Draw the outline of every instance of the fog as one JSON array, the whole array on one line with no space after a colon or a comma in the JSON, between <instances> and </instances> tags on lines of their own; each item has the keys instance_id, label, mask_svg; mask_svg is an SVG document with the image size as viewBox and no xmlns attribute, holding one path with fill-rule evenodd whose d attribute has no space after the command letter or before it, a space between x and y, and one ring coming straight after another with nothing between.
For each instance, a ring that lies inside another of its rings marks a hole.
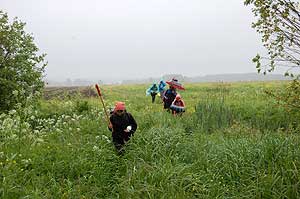
<instances>
[{"instance_id":1,"label":"fog","mask_svg":"<svg viewBox=\"0 0 300 199\"><path fill-rule=\"evenodd\" d=\"M28 0L24 1L10 0L0 0L1 9L9 14L9 18L17 17L22 21L27 23L26 31L34 34L36 44L42 53L48 53L46 58L48 62L45 73L47 79L58 80L81 78L86 79L127 79L157 77L167 74L181 74L187 76L193 76L228 73L243 73L256 72L255 65L250 61L256 54L263 51L259 35L251 28L251 24L254 20L250 7L245 7L242 0L231 0L227 1L221 0L208 1L190 0L112 0L108 1L100 0L66 0L62 1L56 0Z\"/></svg>"}]
</instances>

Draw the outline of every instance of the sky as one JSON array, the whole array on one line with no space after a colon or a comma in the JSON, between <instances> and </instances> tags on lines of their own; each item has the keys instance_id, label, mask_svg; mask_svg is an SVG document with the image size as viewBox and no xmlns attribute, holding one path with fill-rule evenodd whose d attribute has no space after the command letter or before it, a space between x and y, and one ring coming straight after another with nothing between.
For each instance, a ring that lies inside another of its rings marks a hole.
<instances>
[{"instance_id":1,"label":"sky","mask_svg":"<svg viewBox=\"0 0 300 199\"><path fill-rule=\"evenodd\" d=\"M233 73L243 73L256 72L255 65L251 61L254 56L264 50L259 36L251 26L254 18L250 7L245 7L242 0L216 0L210 1L190 0L64 0L0 0L0 9L8 13L10 18L17 17L26 24L26 32L33 34L37 45L42 53L46 53L47 66L45 72L46 78L53 80L63 80L67 78L100 79L129 79L157 77L167 74L180 74L191 77L214 74Z\"/></svg>"}]
</instances>

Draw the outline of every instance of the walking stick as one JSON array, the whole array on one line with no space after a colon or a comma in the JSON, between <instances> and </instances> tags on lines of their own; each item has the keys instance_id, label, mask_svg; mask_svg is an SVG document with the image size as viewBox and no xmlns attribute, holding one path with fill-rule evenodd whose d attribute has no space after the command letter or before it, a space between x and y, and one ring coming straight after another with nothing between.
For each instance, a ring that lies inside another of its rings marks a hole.
<instances>
[{"instance_id":1,"label":"walking stick","mask_svg":"<svg viewBox=\"0 0 300 199\"><path fill-rule=\"evenodd\" d=\"M102 103L103 107L106 117L106 119L108 123L109 126L110 124L110 122L108 114L106 110L106 109L102 96L100 89L98 85L99 84L95 84L95 86L97 90L99 96Z\"/></svg>"}]
</instances>

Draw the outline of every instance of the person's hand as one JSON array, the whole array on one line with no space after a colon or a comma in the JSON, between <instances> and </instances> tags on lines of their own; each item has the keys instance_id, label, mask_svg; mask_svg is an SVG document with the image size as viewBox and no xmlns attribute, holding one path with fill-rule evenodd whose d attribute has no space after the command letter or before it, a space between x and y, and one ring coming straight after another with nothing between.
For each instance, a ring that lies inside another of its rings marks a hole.
<instances>
[{"instance_id":1,"label":"person's hand","mask_svg":"<svg viewBox=\"0 0 300 199\"><path fill-rule=\"evenodd\" d=\"M112 129L112 123L109 123L108 128Z\"/></svg>"},{"instance_id":2,"label":"person's hand","mask_svg":"<svg viewBox=\"0 0 300 199\"><path fill-rule=\"evenodd\" d=\"M123 131L126 132L127 132L127 133L131 131L132 127L131 126L127 126L127 128Z\"/></svg>"}]
</instances>

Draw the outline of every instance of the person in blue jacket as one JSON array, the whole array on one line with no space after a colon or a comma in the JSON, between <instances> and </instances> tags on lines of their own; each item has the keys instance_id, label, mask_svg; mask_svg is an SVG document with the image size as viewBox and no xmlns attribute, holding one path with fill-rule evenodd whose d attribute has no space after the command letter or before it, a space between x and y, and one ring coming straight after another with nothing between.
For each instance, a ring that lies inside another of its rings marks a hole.
<instances>
[{"instance_id":1,"label":"person in blue jacket","mask_svg":"<svg viewBox=\"0 0 300 199\"><path fill-rule=\"evenodd\" d=\"M147 89L146 94L147 95L149 95L150 94L152 98L152 103L156 102L155 101L155 98L158 93L158 88L156 83L154 83L151 87Z\"/></svg>"},{"instance_id":2,"label":"person in blue jacket","mask_svg":"<svg viewBox=\"0 0 300 199\"><path fill-rule=\"evenodd\" d=\"M164 99L164 95L166 83L162 80L159 82L158 89L158 91L160 94L161 99L163 100Z\"/></svg>"}]
</instances>

